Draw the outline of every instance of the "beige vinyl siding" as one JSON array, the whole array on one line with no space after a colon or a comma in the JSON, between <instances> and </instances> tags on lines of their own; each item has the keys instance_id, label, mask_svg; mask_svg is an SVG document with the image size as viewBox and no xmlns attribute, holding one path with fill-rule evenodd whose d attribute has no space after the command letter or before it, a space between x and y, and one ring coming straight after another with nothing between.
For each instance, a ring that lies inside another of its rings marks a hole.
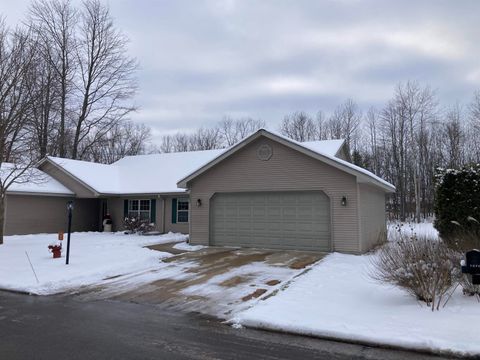
<instances>
[{"instance_id":1,"label":"beige vinyl siding","mask_svg":"<svg viewBox=\"0 0 480 360\"><path fill-rule=\"evenodd\" d=\"M83 185L78 181L73 178L57 167L47 161L42 164L39 168L46 173L51 176L76 194L76 197L81 198L89 198L96 197L96 194L88 188Z\"/></svg>"},{"instance_id":2,"label":"beige vinyl siding","mask_svg":"<svg viewBox=\"0 0 480 360\"><path fill-rule=\"evenodd\" d=\"M108 210L111 216L112 220L112 225L113 231L123 231L124 229L123 222L124 224L124 200L133 199L156 199L156 218L154 222L155 224L155 230L159 231L163 231L163 199L157 196L149 195L135 195L137 196L121 197L115 197L107 198L108 206Z\"/></svg>"},{"instance_id":3,"label":"beige vinyl siding","mask_svg":"<svg viewBox=\"0 0 480 360\"><path fill-rule=\"evenodd\" d=\"M155 229L162 232L178 232L188 234L189 232L189 223L172 223L172 198L188 198L188 194L181 194L177 196L160 196L162 197L155 196L141 195L125 197L112 197L107 199L109 211L112 218L113 226L114 231L123 231L124 209L124 199L156 199L156 214ZM165 217L163 215L165 211Z\"/></svg>"},{"instance_id":4,"label":"beige vinyl siding","mask_svg":"<svg viewBox=\"0 0 480 360\"><path fill-rule=\"evenodd\" d=\"M120 231L124 230L123 226L124 216L124 198L107 198L108 206L108 210L111 216L112 220L112 230L115 231Z\"/></svg>"},{"instance_id":5,"label":"beige vinyl siding","mask_svg":"<svg viewBox=\"0 0 480 360\"><path fill-rule=\"evenodd\" d=\"M196 178L189 183L191 203L195 205L198 198L203 202L201 207L191 206L190 219L190 238L192 243L208 245L210 239L209 228L210 220L209 215L210 199L217 192L280 191L287 191L294 190L298 191L319 190L324 192L330 199L332 224L331 231L333 239L333 250L337 251L357 253L360 251L357 206L357 186L355 177L324 163L262 136ZM262 144L269 144L273 150L273 154L269 161L262 161L257 158L257 149ZM346 196L349 201L346 207L341 205L342 196Z\"/></svg>"},{"instance_id":6,"label":"beige vinyl siding","mask_svg":"<svg viewBox=\"0 0 480 360\"><path fill-rule=\"evenodd\" d=\"M73 231L97 231L99 227L98 219L99 207L99 203L97 199L76 199L65 197L26 195L7 195L6 223L5 232L8 235L14 235L41 233L54 233L67 230L67 201L74 200L74 209L72 221L72 227Z\"/></svg>"},{"instance_id":7,"label":"beige vinyl siding","mask_svg":"<svg viewBox=\"0 0 480 360\"><path fill-rule=\"evenodd\" d=\"M172 223L172 199L175 198L179 199L180 198L189 198L187 194L181 194L177 196L170 196L165 198L166 203L165 212L165 232L177 232L185 234L189 234L189 228L190 218L191 214L192 202L190 202L189 207L189 223Z\"/></svg>"},{"instance_id":8,"label":"beige vinyl siding","mask_svg":"<svg viewBox=\"0 0 480 360\"><path fill-rule=\"evenodd\" d=\"M377 244L379 240L379 236L386 230L385 192L367 184L358 184L359 200L360 227L361 231L361 251L365 252L369 250Z\"/></svg>"}]
</instances>

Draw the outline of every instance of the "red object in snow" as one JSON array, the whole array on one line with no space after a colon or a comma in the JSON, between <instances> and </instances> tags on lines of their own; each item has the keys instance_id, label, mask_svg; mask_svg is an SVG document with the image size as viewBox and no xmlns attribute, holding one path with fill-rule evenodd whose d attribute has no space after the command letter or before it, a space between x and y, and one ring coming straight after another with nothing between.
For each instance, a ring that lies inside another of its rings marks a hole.
<instances>
[{"instance_id":1,"label":"red object in snow","mask_svg":"<svg viewBox=\"0 0 480 360\"><path fill-rule=\"evenodd\" d=\"M52 253L53 254L53 258L60 258L61 256L61 249L62 249L61 245L49 245L48 248Z\"/></svg>"}]
</instances>

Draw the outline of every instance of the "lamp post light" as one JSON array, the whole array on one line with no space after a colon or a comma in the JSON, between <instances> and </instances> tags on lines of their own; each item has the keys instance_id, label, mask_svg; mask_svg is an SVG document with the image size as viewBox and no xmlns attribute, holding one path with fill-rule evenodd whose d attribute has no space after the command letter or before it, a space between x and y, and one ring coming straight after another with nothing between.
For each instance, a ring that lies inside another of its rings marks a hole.
<instances>
[{"instance_id":1,"label":"lamp post light","mask_svg":"<svg viewBox=\"0 0 480 360\"><path fill-rule=\"evenodd\" d=\"M67 244L66 261L66 265L70 264L69 263L70 242L71 232L72 213L73 211L73 201L69 201L67 202L68 218L68 225Z\"/></svg>"}]
</instances>

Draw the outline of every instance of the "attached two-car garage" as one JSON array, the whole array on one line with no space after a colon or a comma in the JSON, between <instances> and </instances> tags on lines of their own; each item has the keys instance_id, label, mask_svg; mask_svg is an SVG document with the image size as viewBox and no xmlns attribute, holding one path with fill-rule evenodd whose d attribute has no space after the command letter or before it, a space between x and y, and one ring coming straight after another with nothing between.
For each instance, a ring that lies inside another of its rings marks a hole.
<instances>
[{"instance_id":1,"label":"attached two-car garage","mask_svg":"<svg viewBox=\"0 0 480 360\"><path fill-rule=\"evenodd\" d=\"M325 142L300 143L262 129L241 141L178 182L177 186L189 191L191 202L189 230L191 244L259 248L357 253L366 252L380 240L386 229L385 194L394 191L394 187L371 173L348 162L342 153L347 153L342 144Z\"/></svg>"},{"instance_id":2,"label":"attached two-car garage","mask_svg":"<svg viewBox=\"0 0 480 360\"><path fill-rule=\"evenodd\" d=\"M210 201L211 211L211 245L218 246L261 247L268 248L325 251L331 251L330 214L330 202L326 194L320 191L279 191L275 192L254 192L216 193Z\"/></svg>"}]
</instances>

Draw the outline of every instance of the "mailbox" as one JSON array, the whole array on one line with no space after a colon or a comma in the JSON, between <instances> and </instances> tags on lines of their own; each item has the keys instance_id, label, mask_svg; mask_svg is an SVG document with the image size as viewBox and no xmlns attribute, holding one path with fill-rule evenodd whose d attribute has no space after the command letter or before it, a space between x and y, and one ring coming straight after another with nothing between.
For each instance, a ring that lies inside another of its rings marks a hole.
<instances>
[{"instance_id":1,"label":"mailbox","mask_svg":"<svg viewBox=\"0 0 480 360\"><path fill-rule=\"evenodd\" d=\"M467 252L466 253L466 260L462 262L462 273L472 275L472 285L480 285L480 250L472 250Z\"/></svg>"}]
</instances>

